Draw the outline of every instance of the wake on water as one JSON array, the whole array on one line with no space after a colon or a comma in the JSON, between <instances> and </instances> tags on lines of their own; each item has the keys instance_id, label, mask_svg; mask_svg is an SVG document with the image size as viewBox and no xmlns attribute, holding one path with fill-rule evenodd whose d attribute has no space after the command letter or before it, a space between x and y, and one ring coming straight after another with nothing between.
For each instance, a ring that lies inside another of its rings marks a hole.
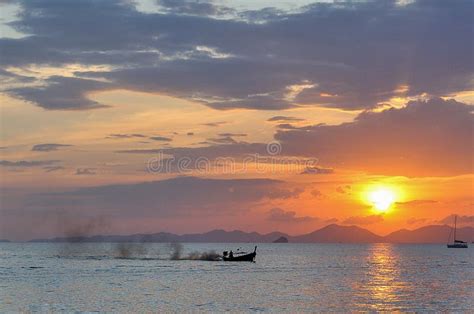
<instances>
[{"instance_id":1,"label":"wake on water","mask_svg":"<svg viewBox=\"0 0 474 314\"><path fill-rule=\"evenodd\" d=\"M106 254L89 254L94 252L88 252L86 247L82 247L78 252L79 248L63 250L55 257L62 258L87 259L90 260L116 259L137 260L172 260L176 261L181 260L221 261L222 257L213 250L204 252L194 251L188 254L183 254L184 248L181 243L171 243L167 246L169 247L168 257L160 256L160 252L156 250L150 251L149 247L142 243L118 243L113 246L111 251L101 252Z\"/></svg>"},{"instance_id":2,"label":"wake on water","mask_svg":"<svg viewBox=\"0 0 474 314\"><path fill-rule=\"evenodd\" d=\"M205 252L201 252L195 251L183 256L182 252L183 250L183 245L180 243L171 243L170 246L172 250L170 257L171 260L194 260L213 261L217 261L222 260L221 256L214 251L213 250Z\"/></svg>"}]
</instances>

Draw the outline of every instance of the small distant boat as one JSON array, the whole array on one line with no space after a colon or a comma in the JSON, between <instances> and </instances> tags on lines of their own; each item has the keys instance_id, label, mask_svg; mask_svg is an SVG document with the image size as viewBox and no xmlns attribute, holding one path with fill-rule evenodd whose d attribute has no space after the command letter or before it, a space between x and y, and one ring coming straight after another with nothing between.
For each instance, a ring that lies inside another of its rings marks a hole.
<instances>
[{"instance_id":1,"label":"small distant boat","mask_svg":"<svg viewBox=\"0 0 474 314\"><path fill-rule=\"evenodd\" d=\"M468 248L468 243L464 241L458 240L456 238L457 220L457 217L455 214L454 227L454 234L453 241L452 243L448 243L447 246L449 248ZM452 230L451 231L448 241L449 242L451 236Z\"/></svg>"},{"instance_id":2,"label":"small distant boat","mask_svg":"<svg viewBox=\"0 0 474 314\"><path fill-rule=\"evenodd\" d=\"M257 246L255 246L254 250L255 251L251 253L241 252L237 252L234 254L231 250L230 252L226 251L223 252L223 258L222 256L223 261L245 262L255 262Z\"/></svg>"}]
</instances>

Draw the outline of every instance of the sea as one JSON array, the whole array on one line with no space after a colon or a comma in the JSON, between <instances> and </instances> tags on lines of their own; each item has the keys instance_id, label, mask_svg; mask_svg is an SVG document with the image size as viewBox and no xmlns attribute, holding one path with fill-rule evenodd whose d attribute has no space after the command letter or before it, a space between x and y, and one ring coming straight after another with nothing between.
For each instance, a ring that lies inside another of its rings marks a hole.
<instances>
[{"instance_id":1,"label":"sea","mask_svg":"<svg viewBox=\"0 0 474 314\"><path fill-rule=\"evenodd\" d=\"M258 244L256 262L233 262L213 261L223 250L253 251L255 244L243 243L224 244L198 243L167 244L163 243L131 244L101 243L0 243L0 312L115 312L322 312L382 311L437 312L474 312L474 267L473 249L447 249L445 245L347 244Z\"/></svg>"}]
</instances>

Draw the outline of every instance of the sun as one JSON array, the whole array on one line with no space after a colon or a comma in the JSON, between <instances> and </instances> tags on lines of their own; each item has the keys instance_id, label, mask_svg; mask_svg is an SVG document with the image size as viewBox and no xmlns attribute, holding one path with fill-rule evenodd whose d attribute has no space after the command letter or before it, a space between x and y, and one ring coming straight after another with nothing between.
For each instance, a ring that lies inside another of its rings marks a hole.
<instances>
[{"instance_id":1,"label":"sun","mask_svg":"<svg viewBox=\"0 0 474 314\"><path fill-rule=\"evenodd\" d=\"M385 212L389 210L391 206L395 201L396 197L395 192L387 188L380 187L373 190L368 193L368 200L374 207L377 211L381 212Z\"/></svg>"},{"instance_id":2,"label":"sun","mask_svg":"<svg viewBox=\"0 0 474 314\"><path fill-rule=\"evenodd\" d=\"M369 205L372 211L379 214L384 214L392 211L392 210L398 202L404 202L407 198L407 194L406 187L398 182L376 182L372 183L368 183L364 184L360 194L360 200L365 204Z\"/></svg>"}]
</instances>

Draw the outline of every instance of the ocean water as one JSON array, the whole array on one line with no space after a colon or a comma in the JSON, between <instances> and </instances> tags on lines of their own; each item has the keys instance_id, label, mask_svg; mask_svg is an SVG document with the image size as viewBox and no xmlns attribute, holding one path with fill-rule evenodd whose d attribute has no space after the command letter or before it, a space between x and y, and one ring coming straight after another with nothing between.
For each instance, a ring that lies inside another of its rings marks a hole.
<instances>
[{"instance_id":1,"label":"ocean water","mask_svg":"<svg viewBox=\"0 0 474 314\"><path fill-rule=\"evenodd\" d=\"M326 311L340 312L355 311L459 311L472 312L474 308L474 284L473 249L447 249L445 245L341 244L259 244L256 263L229 263L218 261L188 260L169 260L173 249L168 244L151 244L123 246L115 244L27 244L1 243L0 248L0 312L73 312L209 312L233 311L238 312L303 312ZM183 244L182 258L188 257L191 252L221 251L241 247L252 251L253 244Z\"/></svg>"}]
</instances>

